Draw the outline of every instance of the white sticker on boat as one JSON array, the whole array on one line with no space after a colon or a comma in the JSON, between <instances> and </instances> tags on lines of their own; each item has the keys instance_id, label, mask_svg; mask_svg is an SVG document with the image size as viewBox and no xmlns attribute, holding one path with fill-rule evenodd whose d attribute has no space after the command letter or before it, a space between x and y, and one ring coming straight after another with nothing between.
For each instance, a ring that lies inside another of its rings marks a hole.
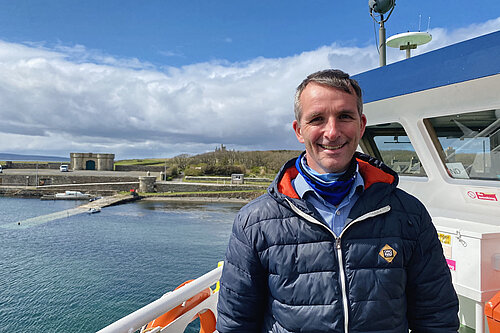
<instances>
[{"instance_id":1,"label":"white sticker on boat","mask_svg":"<svg viewBox=\"0 0 500 333\"><path fill-rule=\"evenodd\" d=\"M498 198L496 194L494 193L488 193L476 191L468 191L467 194L471 199L474 199L486 201L498 201Z\"/></svg>"},{"instance_id":2,"label":"white sticker on boat","mask_svg":"<svg viewBox=\"0 0 500 333\"><path fill-rule=\"evenodd\" d=\"M455 162L451 163L446 163L447 168L453 178L465 179L469 179L469 176L467 172L462 163L458 162Z\"/></svg>"}]
</instances>

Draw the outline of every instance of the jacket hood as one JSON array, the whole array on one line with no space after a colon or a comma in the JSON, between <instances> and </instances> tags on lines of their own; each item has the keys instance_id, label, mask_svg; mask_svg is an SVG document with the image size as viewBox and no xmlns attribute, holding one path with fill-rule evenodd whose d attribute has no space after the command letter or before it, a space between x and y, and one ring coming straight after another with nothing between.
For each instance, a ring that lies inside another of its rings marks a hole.
<instances>
[{"instance_id":1,"label":"jacket hood","mask_svg":"<svg viewBox=\"0 0 500 333\"><path fill-rule=\"evenodd\" d=\"M371 156L358 152L356 152L354 156L359 164L359 171L363 178L365 185L365 190L375 184L380 183L390 184L392 188L396 188L399 180L398 174L382 162ZM281 201L288 197L294 199L300 199L292 184L292 180L296 178L298 174L295 164L297 158L293 158L283 165L273 182L268 189L268 193L277 200Z\"/></svg>"}]
</instances>

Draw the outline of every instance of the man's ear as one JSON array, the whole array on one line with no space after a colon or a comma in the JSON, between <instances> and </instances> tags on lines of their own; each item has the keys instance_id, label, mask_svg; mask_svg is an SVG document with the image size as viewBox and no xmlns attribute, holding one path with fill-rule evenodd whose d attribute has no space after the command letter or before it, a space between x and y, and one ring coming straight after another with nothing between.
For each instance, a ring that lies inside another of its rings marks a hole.
<instances>
[{"instance_id":1,"label":"man's ear","mask_svg":"<svg viewBox=\"0 0 500 333\"><path fill-rule=\"evenodd\" d=\"M360 125L361 125L360 132L360 137L362 137L364 133L366 127L367 119L365 115L363 113L361 116L360 122L361 120Z\"/></svg>"},{"instance_id":2,"label":"man's ear","mask_svg":"<svg viewBox=\"0 0 500 333\"><path fill-rule=\"evenodd\" d=\"M297 120L294 120L292 124L295 134L297 138L300 143L304 143L304 140L301 133L301 128Z\"/></svg>"}]
</instances>

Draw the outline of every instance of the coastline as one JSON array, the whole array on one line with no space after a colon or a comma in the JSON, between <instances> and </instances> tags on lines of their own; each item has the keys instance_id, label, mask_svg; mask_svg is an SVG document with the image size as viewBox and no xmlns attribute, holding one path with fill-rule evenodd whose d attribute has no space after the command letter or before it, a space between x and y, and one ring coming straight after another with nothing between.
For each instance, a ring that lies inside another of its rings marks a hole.
<instances>
[{"instance_id":1,"label":"coastline","mask_svg":"<svg viewBox=\"0 0 500 333\"><path fill-rule=\"evenodd\" d=\"M17 169L7 169L0 176L0 196L11 197L37 198L62 192L66 190L78 191L94 196L110 197L122 193L130 193L131 188L135 190L142 200L155 201L200 202L225 202L245 204L263 194L267 187L263 185L243 184L219 184L199 182L157 181L154 176L148 177L140 177L141 173L125 171L118 172L90 171L59 172L58 170L45 170ZM142 187L141 178L149 178L154 179L154 183ZM43 181L42 185L38 184Z\"/></svg>"},{"instance_id":2,"label":"coastline","mask_svg":"<svg viewBox=\"0 0 500 333\"><path fill-rule=\"evenodd\" d=\"M176 197L172 196L167 197L165 196L151 196L149 197L142 197L140 201L161 201L184 202L201 202L206 203L204 202L234 203L240 203L245 204L249 202L254 199L249 198L243 199L245 198L235 198L223 197L193 196Z\"/></svg>"}]
</instances>

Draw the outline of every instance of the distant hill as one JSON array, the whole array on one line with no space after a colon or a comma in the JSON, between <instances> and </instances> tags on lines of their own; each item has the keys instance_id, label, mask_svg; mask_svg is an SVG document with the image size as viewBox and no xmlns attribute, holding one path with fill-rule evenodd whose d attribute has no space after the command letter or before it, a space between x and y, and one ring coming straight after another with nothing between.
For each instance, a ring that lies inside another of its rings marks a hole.
<instances>
[{"instance_id":1,"label":"distant hill","mask_svg":"<svg viewBox=\"0 0 500 333\"><path fill-rule=\"evenodd\" d=\"M0 153L0 161L32 161L49 162L53 161L58 162L68 161L68 163L70 159L67 157L48 156L36 155L26 155L16 154L4 153Z\"/></svg>"}]
</instances>

